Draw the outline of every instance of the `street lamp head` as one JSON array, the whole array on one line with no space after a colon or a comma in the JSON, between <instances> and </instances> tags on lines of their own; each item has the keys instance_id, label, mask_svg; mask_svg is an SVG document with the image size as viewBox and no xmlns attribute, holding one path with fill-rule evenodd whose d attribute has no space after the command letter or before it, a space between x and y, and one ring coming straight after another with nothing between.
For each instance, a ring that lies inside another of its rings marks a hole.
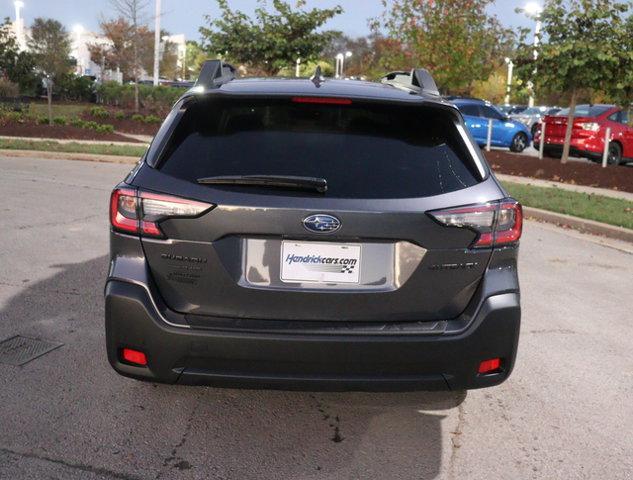
<instances>
[{"instance_id":1,"label":"street lamp head","mask_svg":"<svg viewBox=\"0 0 633 480\"><path fill-rule=\"evenodd\" d=\"M77 24L73 26L72 31L77 35L82 35L85 30L83 26L79 24Z\"/></svg>"},{"instance_id":2,"label":"street lamp head","mask_svg":"<svg viewBox=\"0 0 633 480\"><path fill-rule=\"evenodd\" d=\"M21 0L15 0L14 2L14 6L17 8L23 8L25 5L23 1Z\"/></svg>"},{"instance_id":3,"label":"street lamp head","mask_svg":"<svg viewBox=\"0 0 633 480\"><path fill-rule=\"evenodd\" d=\"M336 56L336 58L340 60L344 58L344 55L342 53L338 53Z\"/></svg>"},{"instance_id":4,"label":"street lamp head","mask_svg":"<svg viewBox=\"0 0 633 480\"><path fill-rule=\"evenodd\" d=\"M351 51L347 51L345 54L346 59L347 58L350 58L352 56L352 52Z\"/></svg>"},{"instance_id":5,"label":"street lamp head","mask_svg":"<svg viewBox=\"0 0 633 480\"><path fill-rule=\"evenodd\" d=\"M530 15L535 16L539 15L543 10L542 6L537 2L529 2L525 5L524 9L526 13Z\"/></svg>"}]
</instances>

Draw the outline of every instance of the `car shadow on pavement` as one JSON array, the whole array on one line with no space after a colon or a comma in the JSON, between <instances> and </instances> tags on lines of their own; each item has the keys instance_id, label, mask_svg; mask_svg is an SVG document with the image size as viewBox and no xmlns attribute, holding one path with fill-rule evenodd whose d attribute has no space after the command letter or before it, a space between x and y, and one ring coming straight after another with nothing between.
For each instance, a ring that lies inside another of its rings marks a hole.
<instances>
[{"instance_id":1,"label":"car shadow on pavement","mask_svg":"<svg viewBox=\"0 0 633 480\"><path fill-rule=\"evenodd\" d=\"M0 340L17 334L65 344L60 348L21 367L2 366L0 374L0 417L5 425L0 430L0 455L19 455L25 463L35 458L44 475L47 464L78 472L96 472L121 478L210 478L246 479L253 478L438 478L444 462L451 461L452 436L461 429L456 409L465 399L466 392L366 393L321 393L223 389L150 384L121 377L110 368L106 358L103 313L103 288L108 264L107 255L81 263L53 266L58 271L48 279L24 284L0 311Z\"/></svg>"}]
</instances>

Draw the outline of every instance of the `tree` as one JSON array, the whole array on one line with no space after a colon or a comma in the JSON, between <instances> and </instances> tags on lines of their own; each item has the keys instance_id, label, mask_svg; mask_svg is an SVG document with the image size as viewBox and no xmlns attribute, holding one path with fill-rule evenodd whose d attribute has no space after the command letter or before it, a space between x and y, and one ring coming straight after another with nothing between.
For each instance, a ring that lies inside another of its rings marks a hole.
<instances>
[{"instance_id":1,"label":"tree","mask_svg":"<svg viewBox=\"0 0 633 480\"><path fill-rule=\"evenodd\" d=\"M143 33L148 29L143 28L145 23L144 12L148 4L148 0L110 0L113 7L118 13L123 21L125 21L129 27L127 33L130 47L129 50L130 54L129 56L131 75L134 81L134 111L139 112L139 90L138 85L142 70L142 43Z\"/></svg>"},{"instance_id":2,"label":"tree","mask_svg":"<svg viewBox=\"0 0 633 480\"><path fill-rule=\"evenodd\" d=\"M3 77L18 85L21 92L28 92L33 91L38 78L33 74L34 62L32 55L28 52L24 51L20 52L18 47L17 40L11 28L11 24L9 19L5 19L4 24L0 25L0 77Z\"/></svg>"},{"instance_id":3,"label":"tree","mask_svg":"<svg viewBox=\"0 0 633 480\"><path fill-rule=\"evenodd\" d=\"M208 55L198 42L190 40L186 42L186 51L184 63L185 63L184 74L184 78L187 79L197 78L203 63L208 57Z\"/></svg>"},{"instance_id":4,"label":"tree","mask_svg":"<svg viewBox=\"0 0 633 480\"><path fill-rule=\"evenodd\" d=\"M622 55L620 43L624 37L624 16L629 9L629 5L612 0L547 0L540 16L542 24L541 40L537 48L538 58L535 60L532 54L533 47L523 41L517 52L524 52L518 56L515 62L518 66L517 72L520 77L532 81L536 88L545 88L570 93L569 110L561 162L566 164L569 154L571 137L576 105L579 97L583 90L590 90L612 91L627 73L620 70ZM630 66L628 73L630 79Z\"/></svg>"},{"instance_id":5,"label":"tree","mask_svg":"<svg viewBox=\"0 0 633 480\"><path fill-rule=\"evenodd\" d=\"M62 76L70 71L72 64L70 56L71 48L70 40L64 26L58 21L51 19L36 18L33 23L31 29L31 33L28 43L29 48L32 53L35 65L44 77L47 92L49 124L52 124L52 98L55 81Z\"/></svg>"},{"instance_id":6,"label":"tree","mask_svg":"<svg viewBox=\"0 0 633 480\"><path fill-rule=\"evenodd\" d=\"M618 103L628 109L628 113L629 123L633 125L632 111L633 107L633 15L629 15L626 20L624 27L619 30L620 38L618 41L620 47L618 51L618 62L612 87L609 92L611 97Z\"/></svg>"},{"instance_id":7,"label":"tree","mask_svg":"<svg viewBox=\"0 0 633 480\"><path fill-rule=\"evenodd\" d=\"M263 72L268 75L273 75L281 69L295 64L297 58L301 58L302 62L317 60L324 46L336 34L331 31L317 31L329 20L343 11L340 6L327 9L314 8L310 10L304 10L305 0L297 0L295 9L288 3L282 0L272 0L273 12L268 11L264 0L258 0L259 6L255 11L255 18L251 18L242 12L231 10L228 0L217 0L221 13L218 19L208 16L204 16L210 27L201 27L200 32L203 39L203 47L213 56L219 56Z\"/></svg>"},{"instance_id":8,"label":"tree","mask_svg":"<svg viewBox=\"0 0 633 480\"><path fill-rule=\"evenodd\" d=\"M487 13L487 8L494 0L382 0L386 9L382 16L372 21L374 31L386 31L391 38L400 44L401 48L393 50L390 63L397 63L400 69L422 67L429 69L442 92L457 94L469 94L475 81L486 80L495 69L503 63L503 59L514 43L514 35L509 29L503 28L497 18Z\"/></svg>"}]
</instances>

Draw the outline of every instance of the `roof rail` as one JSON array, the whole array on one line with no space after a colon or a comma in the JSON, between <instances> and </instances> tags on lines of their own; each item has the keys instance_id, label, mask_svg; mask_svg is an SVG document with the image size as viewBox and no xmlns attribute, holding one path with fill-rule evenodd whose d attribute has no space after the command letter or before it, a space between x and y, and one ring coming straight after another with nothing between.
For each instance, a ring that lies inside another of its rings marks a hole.
<instances>
[{"instance_id":1,"label":"roof rail","mask_svg":"<svg viewBox=\"0 0 633 480\"><path fill-rule=\"evenodd\" d=\"M195 85L196 87L200 86L206 89L210 89L217 88L226 83L236 78L236 69L231 65L216 59L217 60L207 60L203 64L198 78Z\"/></svg>"},{"instance_id":2,"label":"roof rail","mask_svg":"<svg viewBox=\"0 0 633 480\"><path fill-rule=\"evenodd\" d=\"M381 83L388 84L400 88L405 88L409 90L430 95L439 96L439 91L435 82L428 70L421 68L417 68L410 71L396 71L388 73L381 78Z\"/></svg>"}]
</instances>

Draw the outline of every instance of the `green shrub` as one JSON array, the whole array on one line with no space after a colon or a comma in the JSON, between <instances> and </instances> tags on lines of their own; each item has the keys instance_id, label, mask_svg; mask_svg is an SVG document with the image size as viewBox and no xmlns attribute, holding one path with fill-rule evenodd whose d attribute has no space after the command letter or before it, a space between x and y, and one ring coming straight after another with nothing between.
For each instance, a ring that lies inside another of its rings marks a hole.
<instances>
[{"instance_id":1,"label":"green shrub","mask_svg":"<svg viewBox=\"0 0 633 480\"><path fill-rule=\"evenodd\" d=\"M107 118L110 116L110 112L103 107L99 106L95 106L90 108L89 112L91 116L102 119Z\"/></svg>"},{"instance_id":2,"label":"green shrub","mask_svg":"<svg viewBox=\"0 0 633 480\"><path fill-rule=\"evenodd\" d=\"M94 121L84 121L83 128L89 129L96 130L99 128L100 124Z\"/></svg>"},{"instance_id":3,"label":"green shrub","mask_svg":"<svg viewBox=\"0 0 633 480\"><path fill-rule=\"evenodd\" d=\"M67 121L66 117L61 116L57 116L53 118L53 123L57 125L67 125L68 123L68 119Z\"/></svg>"},{"instance_id":4,"label":"green shrub","mask_svg":"<svg viewBox=\"0 0 633 480\"><path fill-rule=\"evenodd\" d=\"M131 118L133 121L138 122L144 122L145 118L143 115L139 114L133 114Z\"/></svg>"},{"instance_id":5,"label":"green shrub","mask_svg":"<svg viewBox=\"0 0 633 480\"><path fill-rule=\"evenodd\" d=\"M35 123L38 125L42 125L50 123L48 117L44 115L40 115L35 118Z\"/></svg>"},{"instance_id":6,"label":"green shrub","mask_svg":"<svg viewBox=\"0 0 633 480\"><path fill-rule=\"evenodd\" d=\"M0 77L0 97L17 97L19 94L19 85L7 79Z\"/></svg>"},{"instance_id":7,"label":"green shrub","mask_svg":"<svg viewBox=\"0 0 633 480\"><path fill-rule=\"evenodd\" d=\"M114 126L110 124L100 124L96 129L97 132L102 133L113 133L114 131Z\"/></svg>"},{"instance_id":8,"label":"green shrub","mask_svg":"<svg viewBox=\"0 0 633 480\"><path fill-rule=\"evenodd\" d=\"M76 117L74 117L70 119L70 125L75 126L73 127L85 128L85 121L80 118Z\"/></svg>"},{"instance_id":9,"label":"green shrub","mask_svg":"<svg viewBox=\"0 0 633 480\"><path fill-rule=\"evenodd\" d=\"M93 80L88 77L81 77L74 74L65 74L57 78L55 84L55 90L57 94L63 100L87 102L93 100L95 89Z\"/></svg>"},{"instance_id":10,"label":"green shrub","mask_svg":"<svg viewBox=\"0 0 633 480\"><path fill-rule=\"evenodd\" d=\"M125 112L121 111L116 111L114 115L117 120L123 120L127 117L126 116Z\"/></svg>"},{"instance_id":11,"label":"green shrub","mask_svg":"<svg viewBox=\"0 0 633 480\"><path fill-rule=\"evenodd\" d=\"M6 111L2 113L2 118L8 123L24 123L25 121L25 116L20 112L10 111Z\"/></svg>"},{"instance_id":12,"label":"green shrub","mask_svg":"<svg viewBox=\"0 0 633 480\"><path fill-rule=\"evenodd\" d=\"M161 118L157 116L153 115L148 115L143 118L143 122L147 124L160 124L161 122Z\"/></svg>"},{"instance_id":13,"label":"green shrub","mask_svg":"<svg viewBox=\"0 0 633 480\"><path fill-rule=\"evenodd\" d=\"M159 112L168 111L179 97L184 93L183 89L174 87L160 86L156 87L148 85L139 85L139 102L144 108ZM98 86L96 90L98 101L106 105L118 106L124 108L134 108L134 85L130 84L121 85L116 82L105 82Z\"/></svg>"}]
</instances>

